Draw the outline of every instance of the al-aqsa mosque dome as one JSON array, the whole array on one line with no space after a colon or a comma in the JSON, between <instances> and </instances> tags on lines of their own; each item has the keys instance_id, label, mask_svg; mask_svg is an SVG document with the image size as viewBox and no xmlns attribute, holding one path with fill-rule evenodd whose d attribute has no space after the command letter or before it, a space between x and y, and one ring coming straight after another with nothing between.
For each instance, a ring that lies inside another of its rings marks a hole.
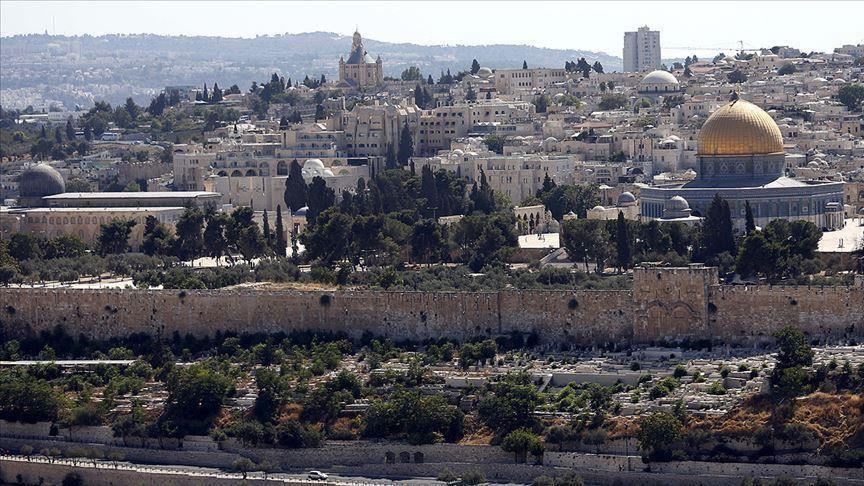
<instances>
[{"instance_id":1,"label":"al-aqsa mosque dome","mask_svg":"<svg viewBox=\"0 0 864 486\"><path fill-rule=\"evenodd\" d=\"M61 174L55 169L48 164L40 163L29 167L22 171L19 177L19 204L23 206L36 206L41 205L41 197L59 194L65 192L65 182Z\"/></svg>"},{"instance_id":2,"label":"al-aqsa mosque dome","mask_svg":"<svg viewBox=\"0 0 864 486\"><path fill-rule=\"evenodd\" d=\"M782 153L783 149L782 135L776 123L770 115L754 104L736 98L712 113L703 126L698 135L698 155L717 156L764 155Z\"/></svg>"}]
</instances>

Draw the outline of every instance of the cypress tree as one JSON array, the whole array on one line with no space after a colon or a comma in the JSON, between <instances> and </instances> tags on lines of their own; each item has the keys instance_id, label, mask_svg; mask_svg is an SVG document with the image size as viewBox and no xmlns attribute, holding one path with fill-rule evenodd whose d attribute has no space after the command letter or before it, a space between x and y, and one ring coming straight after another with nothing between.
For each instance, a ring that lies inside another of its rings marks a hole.
<instances>
[{"instance_id":1,"label":"cypress tree","mask_svg":"<svg viewBox=\"0 0 864 486\"><path fill-rule=\"evenodd\" d=\"M295 265L300 263L298 239L297 233L292 227L291 236L291 249L292 251L291 256L291 260Z\"/></svg>"},{"instance_id":2,"label":"cypress tree","mask_svg":"<svg viewBox=\"0 0 864 486\"><path fill-rule=\"evenodd\" d=\"M335 190L327 186L323 178L317 176L313 178L309 187L308 198L307 223L309 226L313 226L317 219L318 215L334 205L336 201Z\"/></svg>"},{"instance_id":3,"label":"cypress tree","mask_svg":"<svg viewBox=\"0 0 864 486\"><path fill-rule=\"evenodd\" d=\"M375 179L370 179L368 186L368 193L369 210L371 214L383 214L383 202L380 190Z\"/></svg>"},{"instance_id":4,"label":"cypress tree","mask_svg":"<svg viewBox=\"0 0 864 486\"><path fill-rule=\"evenodd\" d=\"M619 269L624 270L630 267L632 255L631 256L630 238L627 223L624 217L623 212L619 211L616 226L616 237L617 259Z\"/></svg>"},{"instance_id":5,"label":"cypress tree","mask_svg":"<svg viewBox=\"0 0 864 486\"><path fill-rule=\"evenodd\" d=\"M721 243L720 252L728 252L733 255L737 252L735 242L731 217L731 210L728 201L723 200L722 209L722 215L720 229L720 241Z\"/></svg>"},{"instance_id":6,"label":"cypress tree","mask_svg":"<svg viewBox=\"0 0 864 486\"><path fill-rule=\"evenodd\" d=\"M407 119L406 119L401 131L397 155L397 159L400 165L405 166L414 154L414 146L413 141L408 124Z\"/></svg>"},{"instance_id":7,"label":"cypress tree","mask_svg":"<svg viewBox=\"0 0 864 486\"><path fill-rule=\"evenodd\" d=\"M222 90L218 87L218 83L214 83L212 92L212 96L211 98L214 103L222 102L223 98Z\"/></svg>"},{"instance_id":8,"label":"cypress tree","mask_svg":"<svg viewBox=\"0 0 864 486\"><path fill-rule=\"evenodd\" d=\"M266 209L263 212L263 225L262 223L263 229L264 237L266 244L268 248L272 248L272 237L271 239L272 234L270 230L270 226Z\"/></svg>"},{"instance_id":9,"label":"cypress tree","mask_svg":"<svg viewBox=\"0 0 864 486\"><path fill-rule=\"evenodd\" d=\"M705 259L712 258L721 252L720 247L720 227L722 216L722 199L716 193L710 205L704 221L702 234L703 240L702 245L705 250Z\"/></svg>"},{"instance_id":10,"label":"cypress tree","mask_svg":"<svg viewBox=\"0 0 864 486\"><path fill-rule=\"evenodd\" d=\"M423 91L420 84L419 83L415 86L414 93L415 105L422 109L425 109L425 101Z\"/></svg>"},{"instance_id":11,"label":"cypress tree","mask_svg":"<svg viewBox=\"0 0 864 486\"><path fill-rule=\"evenodd\" d=\"M748 199L745 202L745 231L747 235L752 234L756 228L754 219L751 207Z\"/></svg>"},{"instance_id":12,"label":"cypress tree","mask_svg":"<svg viewBox=\"0 0 864 486\"><path fill-rule=\"evenodd\" d=\"M421 197L426 199L426 208L422 208L428 211L427 217L431 217L434 211L439 205L437 188L434 175L431 169L428 165L424 165L421 170Z\"/></svg>"},{"instance_id":13,"label":"cypress tree","mask_svg":"<svg viewBox=\"0 0 864 486\"><path fill-rule=\"evenodd\" d=\"M358 179L355 193L354 198L354 204L355 210L358 215L367 215L369 211L367 200L367 193L365 180L362 177Z\"/></svg>"},{"instance_id":14,"label":"cypress tree","mask_svg":"<svg viewBox=\"0 0 864 486\"><path fill-rule=\"evenodd\" d=\"M546 172L544 178L542 188L542 193L546 193L552 190L557 186L555 182L549 177L548 172Z\"/></svg>"},{"instance_id":15,"label":"cypress tree","mask_svg":"<svg viewBox=\"0 0 864 486\"><path fill-rule=\"evenodd\" d=\"M392 143L388 143L385 165L386 169L394 169L399 167L396 151L394 146Z\"/></svg>"},{"instance_id":16,"label":"cypress tree","mask_svg":"<svg viewBox=\"0 0 864 486\"><path fill-rule=\"evenodd\" d=\"M286 186L284 198L286 205L290 210L293 213L306 206L307 200L308 189L302 174L302 168L295 159L290 164L288 177L286 181Z\"/></svg>"},{"instance_id":17,"label":"cypress tree","mask_svg":"<svg viewBox=\"0 0 864 486\"><path fill-rule=\"evenodd\" d=\"M341 196L341 200L339 204L340 211L345 214L352 215L356 214L352 193L346 189L343 189Z\"/></svg>"},{"instance_id":18,"label":"cypress tree","mask_svg":"<svg viewBox=\"0 0 864 486\"><path fill-rule=\"evenodd\" d=\"M70 116L67 120L65 130L66 132L66 136L69 141L71 141L75 139L75 131L72 124L72 120Z\"/></svg>"},{"instance_id":19,"label":"cypress tree","mask_svg":"<svg viewBox=\"0 0 864 486\"><path fill-rule=\"evenodd\" d=\"M276 213L275 232L274 250L278 257L283 257L286 255L286 243L282 218L281 205L277 205Z\"/></svg>"},{"instance_id":20,"label":"cypress tree","mask_svg":"<svg viewBox=\"0 0 864 486\"><path fill-rule=\"evenodd\" d=\"M727 252L734 254L736 250L732 228L731 215L731 211L727 201L723 200L717 193L713 198L703 225L703 238L702 245L705 251L704 258L709 259L715 257L720 253Z\"/></svg>"},{"instance_id":21,"label":"cypress tree","mask_svg":"<svg viewBox=\"0 0 864 486\"><path fill-rule=\"evenodd\" d=\"M466 93L466 96L465 100L469 102L473 102L477 100L477 96L476 92L473 87L469 85L468 89Z\"/></svg>"}]
</instances>

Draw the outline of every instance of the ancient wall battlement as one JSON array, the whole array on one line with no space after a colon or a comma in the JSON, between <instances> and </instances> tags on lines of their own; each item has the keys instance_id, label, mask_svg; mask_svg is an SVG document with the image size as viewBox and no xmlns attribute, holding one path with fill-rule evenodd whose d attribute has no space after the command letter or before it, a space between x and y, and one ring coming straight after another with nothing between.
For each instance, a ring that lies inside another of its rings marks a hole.
<instances>
[{"instance_id":1,"label":"ancient wall battlement","mask_svg":"<svg viewBox=\"0 0 864 486\"><path fill-rule=\"evenodd\" d=\"M694 267L681 268L648 267L635 269L633 291L537 290L486 292L264 291L249 289L217 290L118 290L0 289L0 337L5 338L29 336L62 324L70 334L105 339L141 332L156 335L214 335L217 331L243 333L311 330L344 333L356 339L367 332L396 340L421 340L445 337L461 340L519 332L536 333L542 342L599 345L712 340L743 345L768 339L775 330L789 323L800 327L815 340L831 341L864 337L864 287L814 287L719 286L716 268Z\"/></svg>"}]
</instances>

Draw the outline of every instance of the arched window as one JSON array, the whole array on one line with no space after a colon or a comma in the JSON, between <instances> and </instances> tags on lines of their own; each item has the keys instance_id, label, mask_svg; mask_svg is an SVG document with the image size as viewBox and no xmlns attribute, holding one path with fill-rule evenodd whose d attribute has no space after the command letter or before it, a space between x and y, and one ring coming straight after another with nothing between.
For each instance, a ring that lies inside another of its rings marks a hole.
<instances>
[{"instance_id":1,"label":"arched window","mask_svg":"<svg viewBox=\"0 0 864 486\"><path fill-rule=\"evenodd\" d=\"M231 177L241 177L242 175L242 174L239 170L235 170L231 173Z\"/></svg>"},{"instance_id":2,"label":"arched window","mask_svg":"<svg viewBox=\"0 0 864 486\"><path fill-rule=\"evenodd\" d=\"M277 165L277 175L280 176L284 175L288 175L288 166L286 162L284 161L279 161Z\"/></svg>"}]
</instances>

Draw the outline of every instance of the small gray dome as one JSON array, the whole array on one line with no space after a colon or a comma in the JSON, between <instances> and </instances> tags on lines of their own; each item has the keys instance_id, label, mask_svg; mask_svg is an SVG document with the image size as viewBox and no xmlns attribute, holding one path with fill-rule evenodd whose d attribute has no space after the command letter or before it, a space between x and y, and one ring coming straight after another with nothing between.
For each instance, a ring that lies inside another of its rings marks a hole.
<instances>
[{"instance_id":1,"label":"small gray dome","mask_svg":"<svg viewBox=\"0 0 864 486\"><path fill-rule=\"evenodd\" d=\"M636 204L636 198L631 192L627 191L620 194L617 200L617 206L622 207L632 206Z\"/></svg>"},{"instance_id":2,"label":"small gray dome","mask_svg":"<svg viewBox=\"0 0 864 486\"><path fill-rule=\"evenodd\" d=\"M679 196L674 196L664 202L664 211L686 211L690 209L689 204L683 197Z\"/></svg>"},{"instance_id":3,"label":"small gray dome","mask_svg":"<svg viewBox=\"0 0 864 486\"><path fill-rule=\"evenodd\" d=\"M21 198L40 198L46 196L58 194L65 192L65 182L61 174L55 168L43 163L28 167L20 174L19 181L19 194Z\"/></svg>"},{"instance_id":4,"label":"small gray dome","mask_svg":"<svg viewBox=\"0 0 864 486\"><path fill-rule=\"evenodd\" d=\"M477 76L484 79L489 78L493 76L493 73L491 69L487 67L482 67L477 71Z\"/></svg>"}]
</instances>

